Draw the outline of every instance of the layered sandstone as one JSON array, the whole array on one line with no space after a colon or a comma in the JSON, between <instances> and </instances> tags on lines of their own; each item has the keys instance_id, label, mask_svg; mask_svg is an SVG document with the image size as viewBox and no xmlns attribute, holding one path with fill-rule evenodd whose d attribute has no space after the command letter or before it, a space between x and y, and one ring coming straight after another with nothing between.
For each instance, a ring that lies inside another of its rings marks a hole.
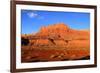
<instances>
[{"instance_id":1,"label":"layered sandstone","mask_svg":"<svg viewBox=\"0 0 100 73\"><path fill-rule=\"evenodd\" d=\"M50 26L45 26L41 27L41 29L37 33L33 35L34 34L29 35L25 36L27 35L22 35L22 38L25 38L23 39L22 40L22 53L23 51L22 56L22 62L31 62L38 61L36 62L41 61L55 61L68 60L85 59L89 59L90 53L90 34L89 30L76 30L71 28L65 24L63 23L57 23L59 24L48 25ZM28 60L27 58L28 56Z\"/></svg>"}]
</instances>

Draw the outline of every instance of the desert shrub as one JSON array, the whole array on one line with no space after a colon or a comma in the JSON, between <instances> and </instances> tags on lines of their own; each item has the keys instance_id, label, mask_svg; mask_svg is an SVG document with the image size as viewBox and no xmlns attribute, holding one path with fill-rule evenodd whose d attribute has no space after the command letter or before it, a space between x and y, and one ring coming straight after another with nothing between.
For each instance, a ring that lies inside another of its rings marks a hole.
<instances>
[{"instance_id":1,"label":"desert shrub","mask_svg":"<svg viewBox=\"0 0 100 73\"><path fill-rule=\"evenodd\" d=\"M21 40L21 44L25 46L29 44L29 39L25 38L22 37Z\"/></svg>"}]
</instances>

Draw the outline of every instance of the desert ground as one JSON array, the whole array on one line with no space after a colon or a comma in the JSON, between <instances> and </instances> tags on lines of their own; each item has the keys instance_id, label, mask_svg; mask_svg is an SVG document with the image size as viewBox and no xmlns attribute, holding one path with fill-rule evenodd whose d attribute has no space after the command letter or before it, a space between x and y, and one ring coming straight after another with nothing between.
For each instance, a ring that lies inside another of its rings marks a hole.
<instances>
[{"instance_id":1,"label":"desert ground","mask_svg":"<svg viewBox=\"0 0 100 73\"><path fill-rule=\"evenodd\" d=\"M67 24L62 23L58 23L56 24L52 24L48 26L45 26L41 27L41 28L38 32L34 34L35 33L29 34L22 34L21 37L21 62L40 62L57 61L61 61L78 60L85 60L90 59L90 31L88 30L81 30L73 29L68 26L67 25Z\"/></svg>"}]
</instances>

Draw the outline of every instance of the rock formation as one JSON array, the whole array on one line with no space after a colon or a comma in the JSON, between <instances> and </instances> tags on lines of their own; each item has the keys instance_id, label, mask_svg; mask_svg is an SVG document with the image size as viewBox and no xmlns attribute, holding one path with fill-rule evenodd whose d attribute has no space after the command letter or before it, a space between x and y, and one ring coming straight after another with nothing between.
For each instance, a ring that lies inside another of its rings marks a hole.
<instances>
[{"instance_id":1,"label":"rock formation","mask_svg":"<svg viewBox=\"0 0 100 73\"><path fill-rule=\"evenodd\" d=\"M89 59L90 53L90 34L89 30L76 30L71 28L65 24L63 23L57 23L59 24L48 25L50 26L45 26L41 27L41 29L37 33L33 35L34 34L29 35L25 36L27 35L22 35L22 43L25 41L24 45L22 44L22 62L28 62L49 61L55 61L68 60L85 59ZM25 44L27 43L28 41L28 43L26 46ZM29 58L27 60L27 57L31 57ZM26 41L27 39L27 42Z\"/></svg>"}]
</instances>

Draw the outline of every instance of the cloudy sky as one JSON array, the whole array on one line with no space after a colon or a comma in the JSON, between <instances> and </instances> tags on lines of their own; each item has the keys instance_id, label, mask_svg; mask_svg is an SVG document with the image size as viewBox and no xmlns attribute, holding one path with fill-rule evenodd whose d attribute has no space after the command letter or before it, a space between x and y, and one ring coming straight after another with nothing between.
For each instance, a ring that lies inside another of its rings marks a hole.
<instances>
[{"instance_id":1,"label":"cloudy sky","mask_svg":"<svg viewBox=\"0 0 100 73\"><path fill-rule=\"evenodd\" d=\"M27 34L34 33L38 32L42 25L43 26L47 26L51 24L61 23L65 23L66 24L70 27L74 29L78 29L80 30L83 29L81 30L85 29L89 29L90 27L90 14L88 13L84 13L80 12L82 13L78 12L62 12L50 11L46 11L32 10L21 10L21 22L22 34Z\"/></svg>"}]
</instances>

